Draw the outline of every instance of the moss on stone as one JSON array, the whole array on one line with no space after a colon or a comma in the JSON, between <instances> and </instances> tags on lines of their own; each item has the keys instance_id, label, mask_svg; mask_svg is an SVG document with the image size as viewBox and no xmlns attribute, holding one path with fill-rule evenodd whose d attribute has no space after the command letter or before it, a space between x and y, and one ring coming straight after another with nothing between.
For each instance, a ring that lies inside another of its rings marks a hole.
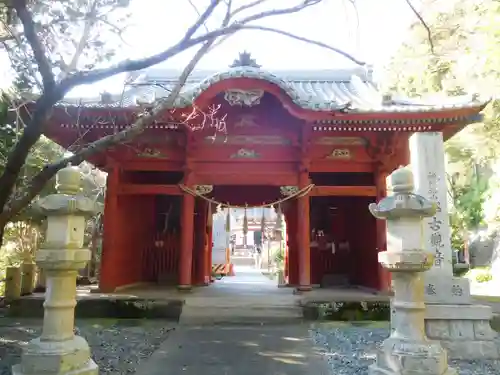
<instances>
[{"instance_id":1,"label":"moss on stone","mask_svg":"<svg viewBox=\"0 0 500 375\"><path fill-rule=\"evenodd\" d=\"M343 321L347 322L354 321L390 321L390 306L388 302L368 301L355 302L349 301L344 302L338 301L336 302L332 302L320 303L314 302L306 304L303 308L303 314L305 319L310 320L322 320Z\"/></svg>"}]
</instances>

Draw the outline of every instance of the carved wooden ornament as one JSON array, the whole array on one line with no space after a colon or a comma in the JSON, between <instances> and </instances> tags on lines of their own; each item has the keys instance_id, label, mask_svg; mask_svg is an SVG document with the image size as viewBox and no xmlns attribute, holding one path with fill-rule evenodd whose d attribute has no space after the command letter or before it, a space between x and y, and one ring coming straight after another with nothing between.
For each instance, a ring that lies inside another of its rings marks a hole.
<instances>
[{"instance_id":1,"label":"carved wooden ornament","mask_svg":"<svg viewBox=\"0 0 500 375\"><path fill-rule=\"evenodd\" d=\"M351 159L351 153L349 149L333 149L331 153L325 158L329 159Z\"/></svg>"},{"instance_id":2,"label":"carved wooden ornament","mask_svg":"<svg viewBox=\"0 0 500 375\"><path fill-rule=\"evenodd\" d=\"M213 185L195 185L194 188L195 192L200 195L205 195L211 193L213 190Z\"/></svg>"},{"instance_id":3,"label":"carved wooden ornament","mask_svg":"<svg viewBox=\"0 0 500 375\"><path fill-rule=\"evenodd\" d=\"M280 189L280 193L285 196L290 196L298 193L299 191L299 190L298 186L281 186Z\"/></svg>"}]
</instances>

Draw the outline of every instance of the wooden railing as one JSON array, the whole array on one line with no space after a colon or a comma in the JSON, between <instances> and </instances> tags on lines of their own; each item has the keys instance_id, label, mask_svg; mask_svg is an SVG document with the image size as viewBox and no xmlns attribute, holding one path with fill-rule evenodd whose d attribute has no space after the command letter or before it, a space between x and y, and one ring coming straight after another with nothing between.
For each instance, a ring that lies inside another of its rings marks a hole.
<instances>
[{"instance_id":1,"label":"wooden railing","mask_svg":"<svg viewBox=\"0 0 500 375\"><path fill-rule=\"evenodd\" d=\"M150 242L149 240L143 249L143 277L145 281L156 282L165 282L168 280L162 280L176 275L179 255L179 235L176 233L156 233Z\"/></svg>"}]
</instances>

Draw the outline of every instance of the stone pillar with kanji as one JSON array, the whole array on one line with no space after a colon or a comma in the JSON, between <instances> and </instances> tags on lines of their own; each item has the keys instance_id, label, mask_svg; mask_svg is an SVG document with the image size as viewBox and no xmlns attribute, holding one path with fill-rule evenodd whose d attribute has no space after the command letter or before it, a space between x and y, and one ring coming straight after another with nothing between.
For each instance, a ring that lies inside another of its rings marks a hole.
<instances>
[{"instance_id":1,"label":"stone pillar with kanji","mask_svg":"<svg viewBox=\"0 0 500 375\"><path fill-rule=\"evenodd\" d=\"M46 276L46 287L43 326L41 336L30 341L23 350L20 364L13 366L13 375L98 375L98 368L95 362L91 359L89 346L85 339L74 334L74 323L76 300L76 285L77 271L85 267L91 256L90 250L84 248L84 234L87 218L99 212L102 208L95 201L81 194L81 174L78 168L69 166L57 173L57 193L42 198L36 202L35 206L47 219L47 229L45 241L36 254L36 263Z\"/></svg>"},{"instance_id":2,"label":"stone pillar with kanji","mask_svg":"<svg viewBox=\"0 0 500 375\"><path fill-rule=\"evenodd\" d=\"M433 216L436 211L436 205L423 197L413 193L413 176L408 168L401 168L392 173L390 179L393 195L384 198L376 204L370 204L369 209L373 216L380 220L387 220L387 251L379 252L379 261L385 269L391 272L394 295L391 305L393 312L391 319L392 332L389 338L385 340L377 352L376 363L370 366L369 375L400 375L404 374L421 375L457 375L456 371L448 366L447 354L439 342L430 340L426 337L424 325L425 310L423 273L431 268L434 261L434 254L422 246L422 226L423 218Z\"/></svg>"},{"instance_id":3,"label":"stone pillar with kanji","mask_svg":"<svg viewBox=\"0 0 500 375\"><path fill-rule=\"evenodd\" d=\"M440 340L442 344L448 351L450 357L454 359L500 359L500 352L495 339L497 334L490 328L490 320L493 316L491 307L474 304L471 298L470 289L470 283L469 279L453 276L453 270L451 236L448 207L447 183L445 167L445 154L443 134L438 132L423 132L413 134L410 138L410 151L411 169L413 173L415 182L415 192L436 204L437 210L435 214L424 220L423 233L423 241L425 249L431 251L434 255L434 262L430 270L425 273L426 331L429 338Z\"/></svg>"}]
</instances>

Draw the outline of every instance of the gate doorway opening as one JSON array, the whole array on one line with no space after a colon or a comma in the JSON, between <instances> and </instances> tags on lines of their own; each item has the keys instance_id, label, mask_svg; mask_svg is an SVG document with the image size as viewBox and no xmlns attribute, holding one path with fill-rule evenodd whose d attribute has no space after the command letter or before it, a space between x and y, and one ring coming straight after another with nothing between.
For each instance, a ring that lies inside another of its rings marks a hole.
<instances>
[{"instance_id":1,"label":"gate doorway opening","mask_svg":"<svg viewBox=\"0 0 500 375\"><path fill-rule=\"evenodd\" d=\"M103 281L114 283L114 288L145 283L167 286L178 286L181 281L190 286L205 286L213 284L214 269L219 266L241 267L243 274L253 269L266 274L282 272L282 284L292 287L301 287L300 273L306 271L308 286L327 288L364 288L379 290L380 278L377 257L377 225L367 208L368 204L374 201L373 197L353 196L315 196L312 189L304 196L299 195L286 198L277 186L258 186L227 185L217 186L208 195L168 195L164 194L144 195L135 194L119 195L118 202L120 235L115 238L114 246L120 247L120 253L116 255L111 281L108 270ZM181 251L184 242L191 241L192 246L188 261ZM310 208L307 217L301 217L300 200L306 200ZM192 217L185 217L186 199L193 201ZM306 249L302 244L304 233L308 236ZM192 223L191 232L185 223ZM231 283L228 276L224 283ZM274 281L277 288L278 279Z\"/></svg>"}]
</instances>

